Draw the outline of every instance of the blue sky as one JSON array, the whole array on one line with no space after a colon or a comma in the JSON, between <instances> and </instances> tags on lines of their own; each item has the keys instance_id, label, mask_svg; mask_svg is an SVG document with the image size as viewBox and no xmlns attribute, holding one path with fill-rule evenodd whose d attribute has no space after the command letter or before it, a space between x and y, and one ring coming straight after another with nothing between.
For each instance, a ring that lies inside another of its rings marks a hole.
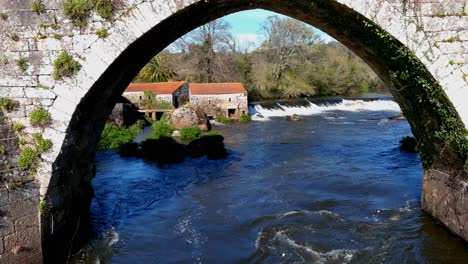
<instances>
[{"instance_id":1,"label":"blue sky","mask_svg":"<svg viewBox=\"0 0 468 264\"><path fill-rule=\"evenodd\" d=\"M280 17L285 17L283 15L269 11L261 9L256 9L252 10L244 11L236 13L223 17L231 26L232 32L238 41L241 48L247 47L249 42L252 43L253 47L257 47L261 43L263 39L262 35L260 33L260 27L266 20L270 16L276 15ZM317 29L315 29L317 33L321 35L323 39L327 42L333 39L329 36L321 31Z\"/></svg>"}]
</instances>

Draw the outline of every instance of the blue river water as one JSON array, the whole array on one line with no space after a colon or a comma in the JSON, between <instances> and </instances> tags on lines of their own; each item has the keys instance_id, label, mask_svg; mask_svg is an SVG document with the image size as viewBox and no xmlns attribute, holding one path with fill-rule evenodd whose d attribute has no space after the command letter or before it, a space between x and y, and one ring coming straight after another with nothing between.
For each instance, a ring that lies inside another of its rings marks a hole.
<instances>
[{"instance_id":1,"label":"blue river water","mask_svg":"<svg viewBox=\"0 0 468 264\"><path fill-rule=\"evenodd\" d=\"M123 158L114 152L99 152L96 157L97 171L93 184L95 195L91 208L92 226L97 236L72 259L72 263L468 263L468 247L420 209L422 178L421 162L418 155L399 150L399 139L412 134L407 121L392 121L387 117L400 114L399 106L388 98L376 100L303 100L263 103L250 106L254 121L248 124L215 125L213 129L223 132L230 155L226 160L188 159L181 164L161 165L135 158ZM296 122L286 120L285 115L300 114L304 120Z\"/></svg>"}]
</instances>

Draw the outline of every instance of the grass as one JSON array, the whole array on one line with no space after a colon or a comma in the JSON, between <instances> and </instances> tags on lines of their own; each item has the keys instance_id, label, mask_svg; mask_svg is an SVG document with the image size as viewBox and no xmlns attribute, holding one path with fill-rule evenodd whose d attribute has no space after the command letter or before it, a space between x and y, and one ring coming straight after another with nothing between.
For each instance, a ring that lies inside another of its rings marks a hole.
<instances>
[{"instance_id":1,"label":"grass","mask_svg":"<svg viewBox=\"0 0 468 264\"><path fill-rule=\"evenodd\" d=\"M100 16L103 18L108 20L112 18L113 13L115 9L114 4L113 6L112 0L89 0L90 5L92 6L94 11Z\"/></svg>"},{"instance_id":2,"label":"grass","mask_svg":"<svg viewBox=\"0 0 468 264\"><path fill-rule=\"evenodd\" d=\"M216 116L215 120L218 122L225 124L229 124L231 123L231 119L228 118L224 116Z\"/></svg>"},{"instance_id":3,"label":"grass","mask_svg":"<svg viewBox=\"0 0 468 264\"><path fill-rule=\"evenodd\" d=\"M0 154L3 155L4 155L6 151L4 146L0 146Z\"/></svg>"},{"instance_id":4,"label":"grass","mask_svg":"<svg viewBox=\"0 0 468 264\"><path fill-rule=\"evenodd\" d=\"M30 124L35 127L44 127L50 124L51 120L51 118L50 113L46 110L44 108L40 107L32 111L29 116Z\"/></svg>"},{"instance_id":5,"label":"grass","mask_svg":"<svg viewBox=\"0 0 468 264\"><path fill-rule=\"evenodd\" d=\"M33 137L35 141L35 145L36 149L39 153L43 153L46 152L51 149L52 145L53 145L51 140L45 139L44 139L40 133L37 133L33 135Z\"/></svg>"},{"instance_id":6,"label":"grass","mask_svg":"<svg viewBox=\"0 0 468 264\"><path fill-rule=\"evenodd\" d=\"M26 59L25 58L21 58L17 61L17 65L19 69L23 72L25 72L29 67L29 65Z\"/></svg>"},{"instance_id":7,"label":"grass","mask_svg":"<svg viewBox=\"0 0 468 264\"><path fill-rule=\"evenodd\" d=\"M45 12L45 6L42 0L33 0L31 4L31 10L35 13L39 15Z\"/></svg>"},{"instance_id":8,"label":"grass","mask_svg":"<svg viewBox=\"0 0 468 264\"><path fill-rule=\"evenodd\" d=\"M0 108L6 111L7 112L12 112L17 110L19 106L19 103L9 98L0 97Z\"/></svg>"},{"instance_id":9,"label":"grass","mask_svg":"<svg viewBox=\"0 0 468 264\"><path fill-rule=\"evenodd\" d=\"M26 147L22 150L21 154L18 159L18 168L22 170L30 169L34 167L36 162L36 160L39 156L39 153L34 149L30 147Z\"/></svg>"},{"instance_id":10,"label":"grass","mask_svg":"<svg viewBox=\"0 0 468 264\"><path fill-rule=\"evenodd\" d=\"M54 61L53 63L54 69L52 76L55 80L59 80L64 78L62 77L70 77L74 75L81 69L81 65L76 61L73 58L70 54L65 51L63 51Z\"/></svg>"},{"instance_id":11,"label":"grass","mask_svg":"<svg viewBox=\"0 0 468 264\"><path fill-rule=\"evenodd\" d=\"M240 122L243 123L247 123L251 122L251 118L250 116L245 114L246 113L243 113L240 118Z\"/></svg>"},{"instance_id":12,"label":"grass","mask_svg":"<svg viewBox=\"0 0 468 264\"><path fill-rule=\"evenodd\" d=\"M196 139L200 137L202 133L201 129L197 127L193 127L195 128L182 128L180 131L180 136L182 140L186 140L191 141Z\"/></svg>"},{"instance_id":13,"label":"grass","mask_svg":"<svg viewBox=\"0 0 468 264\"><path fill-rule=\"evenodd\" d=\"M18 122L15 122L13 125L14 130L17 132L21 131L24 127L24 125Z\"/></svg>"}]
</instances>

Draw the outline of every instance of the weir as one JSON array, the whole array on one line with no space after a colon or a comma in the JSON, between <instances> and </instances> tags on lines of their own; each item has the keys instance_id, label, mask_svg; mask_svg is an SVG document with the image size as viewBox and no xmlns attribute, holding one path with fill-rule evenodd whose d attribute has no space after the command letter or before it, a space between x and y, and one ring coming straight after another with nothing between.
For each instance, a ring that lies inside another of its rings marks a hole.
<instances>
[{"instance_id":1,"label":"weir","mask_svg":"<svg viewBox=\"0 0 468 264\"><path fill-rule=\"evenodd\" d=\"M17 133L27 145L32 142L32 135L37 133L53 142L51 150L32 157L34 162L21 166L1 167L3 180L17 184L19 189L30 188L28 199L18 198L8 189L8 202L2 203L3 221L0 235L3 246L0 251L0 262L7 260L16 263L50 263L61 262L83 241L89 214L89 205L92 195L90 181L94 174L95 147L105 121L118 98L136 74L147 61L179 37L205 23L228 14L249 9L262 8L296 18L323 30L352 50L372 67L389 88L410 123L413 133L420 143L419 148L424 165L424 173L422 203L423 209L438 219L454 233L468 240L468 206L464 201L468 196L466 192L468 147L466 126L468 122L468 12L465 1L402 1L296 0L291 1L269 0L148 0L144 1L122 0L119 5L112 6L110 14L95 9L79 18L65 14L63 4L67 1L44 1L44 9L32 11L30 0L0 1L0 33L1 37L0 96L5 103L1 110L5 116L2 127L9 130L22 124ZM28 219L29 226L23 230L15 212L18 208L32 219L31 212L36 211L39 224ZM16 160L26 147L17 148L4 154L11 160ZM32 123L29 117L32 112L39 113L42 119ZM14 177L26 171L34 177ZM108 33L106 38L101 38L97 32L104 30ZM9 132L1 134L3 139L11 140ZM60 71L65 65L69 68L69 73Z\"/></svg>"}]
</instances>

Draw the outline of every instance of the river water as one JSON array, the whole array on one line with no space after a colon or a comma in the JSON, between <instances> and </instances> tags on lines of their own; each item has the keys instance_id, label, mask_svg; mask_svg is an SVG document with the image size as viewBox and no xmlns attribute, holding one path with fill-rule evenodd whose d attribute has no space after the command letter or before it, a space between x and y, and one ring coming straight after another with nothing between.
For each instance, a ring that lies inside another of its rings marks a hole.
<instances>
[{"instance_id":1,"label":"river water","mask_svg":"<svg viewBox=\"0 0 468 264\"><path fill-rule=\"evenodd\" d=\"M74 263L468 263L468 246L420 210L422 171L419 155L399 151L399 139L412 134L407 121L391 121L386 118L400 113L398 105L389 98L362 101L352 100L300 100L278 103L274 102L252 105L251 112L257 113L250 124L237 124L213 127L225 134L225 142L230 154L226 160L188 159L182 164L160 165L135 158L122 158L114 152L99 152L96 158L97 172L93 184L95 195L91 208L92 227L97 236L80 253L72 258ZM302 114L304 120L297 122L286 121L285 115Z\"/></svg>"}]
</instances>

